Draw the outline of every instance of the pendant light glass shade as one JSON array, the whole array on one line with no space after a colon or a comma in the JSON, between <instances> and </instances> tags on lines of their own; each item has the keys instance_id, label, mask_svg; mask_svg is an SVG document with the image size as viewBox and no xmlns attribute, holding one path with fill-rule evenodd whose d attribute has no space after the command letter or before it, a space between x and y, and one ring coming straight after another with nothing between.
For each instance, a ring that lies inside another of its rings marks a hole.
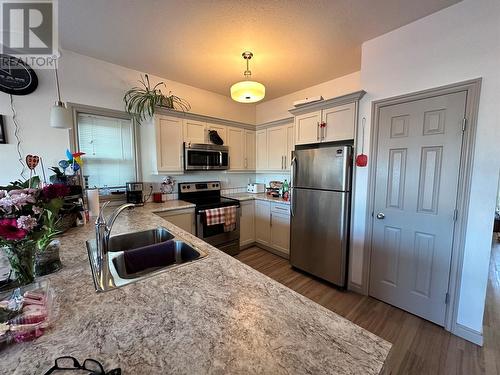
<instances>
[{"instance_id":1,"label":"pendant light glass shade","mask_svg":"<svg viewBox=\"0 0 500 375\"><path fill-rule=\"evenodd\" d=\"M71 129L73 125L73 121L72 110L66 107L65 103L61 102L61 97L59 83L57 67L54 69L55 75L55 79L58 99L55 104L51 109L50 114L49 124L52 128L65 129Z\"/></svg>"},{"instance_id":2,"label":"pendant light glass shade","mask_svg":"<svg viewBox=\"0 0 500 375\"><path fill-rule=\"evenodd\" d=\"M246 62L246 70L244 73L246 80L238 82L232 85L230 89L231 97L235 101L243 103L253 103L257 102L261 100L265 97L265 86L258 82L250 80L251 76L251 72L249 68L249 60L253 57L253 53L249 51L245 51L242 55Z\"/></svg>"},{"instance_id":3,"label":"pendant light glass shade","mask_svg":"<svg viewBox=\"0 0 500 375\"><path fill-rule=\"evenodd\" d=\"M71 109L67 108L62 102L57 102L51 109L50 114L50 118L49 123L51 127L61 129L68 129L72 128L72 124L73 120L72 113Z\"/></svg>"},{"instance_id":4,"label":"pendant light glass shade","mask_svg":"<svg viewBox=\"0 0 500 375\"><path fill-rule=\"evenodd\" d=\"M230 89L232 99L238 102L247 103L252 103L257 102L261 100L265 97L265 86L259 82L251 81L242 81L232 85Z\"/></svg>"}]
</instances>

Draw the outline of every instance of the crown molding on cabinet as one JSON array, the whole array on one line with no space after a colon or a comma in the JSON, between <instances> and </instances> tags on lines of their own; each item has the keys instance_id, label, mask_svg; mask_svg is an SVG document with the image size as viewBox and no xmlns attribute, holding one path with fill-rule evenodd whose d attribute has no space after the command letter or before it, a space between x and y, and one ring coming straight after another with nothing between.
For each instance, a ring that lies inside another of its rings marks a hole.
<instances>
[{"instance_id":1,"label":"crown molding on cabinet","mask_svg":"<svg viewBox=\"0 0 500 375\"><path fill-rule=\"evenodd\" d=\"M291 116L289 117L288 117L272 121L257 125L256 128L256 130L260 130L277 126L293 123L295 117Z\"/></svg>"},{"instance_id":2,"label":"crown molding on cabinet","mask_svg":"<svg viewBox=\"0 0 500 375\"><path fill-rule=\"evenodd\" d=\"M295 115L313 111L314 110L327 108L346 104L358 101L363 97L366 92L364 90L360 90L352 93L333 98L304 105L294 108L289 109L289 112Z\"/></svg>"},{"instance_id":3,"label":"crown molding on cabinet","mask_svg":"<svg viewBox=\"0 0 500 375\"><path fill-rule=\"evenodd\" d=\"M218 118L205 115L198 114L190 112L186 112L157 107L155 110L155 114L170 116L200 121L205 122L233 127L241 128L256 131L256 125L246 123Z\"/></svg>"}]
</instances>

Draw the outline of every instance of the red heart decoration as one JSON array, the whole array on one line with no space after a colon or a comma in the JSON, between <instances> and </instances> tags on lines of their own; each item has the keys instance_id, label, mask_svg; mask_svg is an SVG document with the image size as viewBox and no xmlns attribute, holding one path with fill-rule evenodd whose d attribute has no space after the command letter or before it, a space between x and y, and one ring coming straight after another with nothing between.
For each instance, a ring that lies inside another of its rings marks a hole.
<instances>
[{"instance_id":1,"label":"red heart decoration","mask_svg":"<svg viewBox=\"0 0 500 375\"><path fill-rule=\"evenodd\" d=\"M34 170L37 166L39 164L39 160L40 160L39 156L29 154L29 155L26 156L26 163L28 167L30 170Z\"/></svg>"}]
</instances>

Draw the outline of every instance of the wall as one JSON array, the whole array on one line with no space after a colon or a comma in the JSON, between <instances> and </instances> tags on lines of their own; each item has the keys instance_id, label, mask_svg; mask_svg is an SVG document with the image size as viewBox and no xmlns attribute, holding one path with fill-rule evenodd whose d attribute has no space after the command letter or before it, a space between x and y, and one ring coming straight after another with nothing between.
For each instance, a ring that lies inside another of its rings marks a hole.
<instances>
[{"instance_id":1,"label":"wall","mask_svg":"<svg viewBox=\"0 0 500 375\"><path fill-rule=\"evenodd\" d=\"M283 119L291 116L288 110L293 107L292 102L309 97L321 95L326 99L332 98L360 90L362 89L360 78L360 72L356 72L326 82L297 91L287 95L257 104L256 109L256 124L263 124L272 121Z\"/></svg>"},{"instance_id":2,"label":"wall","mask_svg":"<svg viewBox=\"0 0 500 375\"><path fill-rule=\"evenodd\" d=\"M81 55L65 50L62 54L59 72L62 96L64 101L119 110L123 110L123 95L127 89L136 85L141 72ZM35 92L27 96L14 96L14 105L18 114L18 121L21 127L22 151L23 158L28 153L37 154L43 157L46 167L56 164L63 156L69 142L67 130L53 129L49 127L49 111L56 97L53 71L37 70L39 85ZM191 112L253 124L255 123L255 107L234 102L228 97L172 81L151 76L152 83L163 80L175 94L188 100L192 107ZM8 94L0 93L0 112L6 120L7 134L9 145L0 145L0 185L19 178L21 168L17 157L9 98Z\"/></svg>"},{"instance_id":3,"label":"wall","mask_svg":"<svg viewBox=\"0 0 500 375\"><path fill-rule=\"evenodd\" d=\"M498 173L500 161L494 150L498 150L498 139L500 139L498 107L500 100L500 76L499 72L500 52L500 2L496 0L466 0L460 3L363 44L362 53L361 86L368 92L360 104L360 118L365 116L370 124L372 101L480 77L483 78L481 93L470 202L457 322L480 338L481 333L491 244L492 225L495 206ZM363 259L363 235L365 230L367 169L359 168L357 172L355 227L356 246L353 250L351 275L354 282L361 283L361 270Z\"/></svg>"}]
</instances>

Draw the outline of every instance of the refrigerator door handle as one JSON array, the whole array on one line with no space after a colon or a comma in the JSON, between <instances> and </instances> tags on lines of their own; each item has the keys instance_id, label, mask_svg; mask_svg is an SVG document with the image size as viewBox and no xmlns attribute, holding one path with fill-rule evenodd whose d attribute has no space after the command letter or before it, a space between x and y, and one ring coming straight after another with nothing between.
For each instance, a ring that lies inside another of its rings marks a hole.
<instances>
[{"instance_id":1,"label":"refrigerator door handle","mask_svg":"<svg viewBox=\"0 0 500 375\"><path fill-rule=\"evenodd\" d=\"M294 184L294 176L297 163L297 161L293 150L292 153L292 158L290 166L291 171L290 176L290 192L289 190L290 198L290 211L292 218L294 215L294 203L295 203L293 198Z\"/></svg>"}]
</instances>

